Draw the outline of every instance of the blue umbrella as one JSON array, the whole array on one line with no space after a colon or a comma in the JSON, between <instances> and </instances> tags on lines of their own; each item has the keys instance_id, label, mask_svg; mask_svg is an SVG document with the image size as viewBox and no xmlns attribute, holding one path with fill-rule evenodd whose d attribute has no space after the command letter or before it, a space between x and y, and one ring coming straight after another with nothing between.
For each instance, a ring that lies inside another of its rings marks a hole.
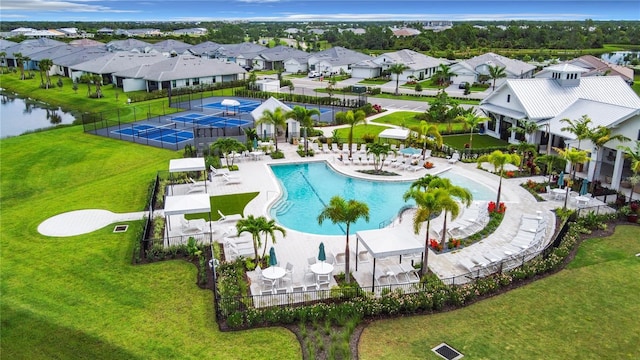
<instances>
[{"instance_id":1,"label":"blue umbrella","mask_svg":"<svg viewBox=\"0 0 640 360\"><path fill-rule=\"evenodd\" d=\"M318 260L322 261L326 261L326 257L324 244L322 242L319 246L319 249Z\"/></svg>"},{"instance_id":2,"label":"blue umbrella","mask_svg":"<svg viewBox=\"0 0 640 360\"><path fill-rule=\"evenodd\" d=\"M558 180L557 182L559 187L562 188L564 185L564 172L561 172L559 175Z\"/></svg>"},{"instance_id":3,"label":"blue umbrella","mask_svg":"<svg viewBox=\"0 0 640 360\"><path fill-rule=\"evenodd\" d=\"M579 194L582 196L582 195L586 195L588 191L588 185L589 181L587 179L583 179L583 180Z\"/></svg>"},{"instance_id":4,"label":"blue umbrella","mask_svg":"<svg viewBox=\"0 0 640 360\"><path fill-rule=\"evenodd\" d=\"M269 265L272 266L276 266L277 264L277 260L275 250L273 246L270 248L269 257Z\"/></svg>"}]
</instances>

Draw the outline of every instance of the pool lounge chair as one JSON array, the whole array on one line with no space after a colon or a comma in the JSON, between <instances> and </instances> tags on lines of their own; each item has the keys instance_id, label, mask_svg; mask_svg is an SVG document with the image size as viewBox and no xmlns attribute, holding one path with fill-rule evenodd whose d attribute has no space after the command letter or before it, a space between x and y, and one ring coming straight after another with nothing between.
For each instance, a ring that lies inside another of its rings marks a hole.
<instances>
[{"instance_id":1,"label":"pool lounge chair","mask_svg":"<svg viewBox=\"0 0 640 360\"><path fill-rule=\"evenodd\" d=\"M240 214L236 214L228 215L223 214L220 210L217 210L217 211L220 216L220 217L218 220L218 222L231 221L236 221L241 219L244 217Z\"/></svg>"},{"instance_id":2,"label":"pool lounge chair","mask_svg":"<svg viewBox=\"0 0 640 360\"><path fill-rule=\"evenodd\" d=\"M202 233L206 225L206 221L204 219L200 219L188 220L183 217L181 219L181 229L183 234L194 233Z\"/></svg>"},{"instance_id":3,"label":"pool lounge chair","mask_svg":"<svg viewBox=\"0 0 640 360\"><path fill-rule=\"evenodd\" d=\"M211 177L219 176L223 176L225 174L229 174L229 169L227 168L223 168L217 169L211 165L210 164Z\"/></svg>"},{"instance_id":4,"label":"pool lounge chair","mask_svg":"<svg viewBox=\"0 0 640 360\"><path fill-rule=\"evenodd\" d=\"M458 152L454 152L450 159L448 159L448 162L454 164L460 160L460 154Z\"/></svg>"},{"instance_id":5,"label":"pool lounge chair","mask_svg":"<svg viewBox=\"0 0 640 360\"><path fill-rule=\"evenodd\" d=\"M224 176L223 174L223 179L226 185L227 184L237 184L241 183L241 180L239 176L225 174Z\"/></svg>"}]
</instances>

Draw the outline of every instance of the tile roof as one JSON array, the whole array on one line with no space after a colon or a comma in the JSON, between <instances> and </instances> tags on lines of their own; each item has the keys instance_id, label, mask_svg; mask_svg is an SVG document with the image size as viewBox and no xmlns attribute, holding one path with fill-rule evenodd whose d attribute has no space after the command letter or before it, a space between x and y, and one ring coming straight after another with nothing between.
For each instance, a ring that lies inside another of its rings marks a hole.
<instances>
[{"instance_id":1,"label":"tile roof","mask_svg":"<svg viewBox=\"0 0 640 360\"><path fill-rule=\"evenodd\" d=\"M365 54L341 47L337 46L310 55L320 61L325 61L330 63L335 66L336 65L345 65L354 64L366 60L370 60L373 58L370 56Z\"/></svg>"},{"instance_id":2,"label":"tile roof","mask_svg":"<svg viewBox=\"0 0 640 360\"><path fill-rule=\"evenodd\" d=\"M224 62L219 60L203 58L189 55L184 55L167 59L156 63L148 64L148 69L144 70L145 74L143 79L154 81L165 81L221 75L228 75L246 73L246 71L237 64Z\"/></svg>"},{"instance_id":3,"label":"tile roof","mask_svg":"<svg viewBox=\"0 0 640 360\"><path fill-rule=\"evenodd\" d=\"M523 73L526 73L535 69L535 66L521 61L512 59L490 52L462 61L468 64L474 69L481 65L485 65L505 67L505 71L513 76L518 76Z\"/></svg>"},{"instance_id":4,"label":"tile roof","mask_svg":"<svg viewBox=\"0 0 640 360\"><path fill-rule=\"evenodd\" d=\"M404 49L400 51L384 53L375 59L389 58L395 63L400 63L406 65L412 70L418 70L438 67L441 64L449 64L451 61L431 57L414 51L412 50Z\"/></svg>"},{"instance_id":5,"label":"tile roof","mask_svg":"<svg viewBox=\"0 0 640 360\"><path fill-rule=\"evenodd\" d=\"M145 64L152 64L167 59L160 54L149 54L120 51L118 52L111 52L100 57L94 58L88 61L70 66L73 70L77 70L97 74L109 74L134 67Z\"/></svg>"}]
</instances>

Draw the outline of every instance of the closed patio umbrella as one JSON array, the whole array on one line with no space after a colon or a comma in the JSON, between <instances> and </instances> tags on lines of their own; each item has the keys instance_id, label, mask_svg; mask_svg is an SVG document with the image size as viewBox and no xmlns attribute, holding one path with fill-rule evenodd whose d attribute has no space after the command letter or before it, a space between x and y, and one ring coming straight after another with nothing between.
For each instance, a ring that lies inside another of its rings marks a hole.
<instances>
[{"instance_id":1,"label":"closed patio umbrella","mask_svg":"<svg viewBox=\"0 0 640 360\"><path fill-rule=\"evenodd\" d=\"M253 146L254 150L257 150L258 148L258 143L257 138L254 138L253 141Z\"/></svg>"},{"instance_id":2,"label":"closed patio umbrella","mask_svg":"<svg viewBox=\"0 0 640 360\"><path fill-rule=\"evenodd\" d=\"M275 250L276 249L272 246L270 249L269 256L269 265L272 266L276 266L278 262L277 261Z\"/></svg>"},{"instance_id":3,"label":"closed patio umbrella","mask_svg":"<svg viewBox=\"0 0 640 360\"><path fill-rule=\"evenodd\" d=\"M326 257L324 244L322 242L319 246L319 250L318 259L320 261L326 261Z\"/></svg>"},{"instance_id":4,"label":"closed patio umbrella","mask_svg":"<svg viewBox=\"0 0 640 360\"><path fill-rule=\"evenodd\" d=\"M589 181L587 179L583 179L583 181L580 190L579 194L582 196L582 195L586 195L588 191L588 185Z\"/></svg>"},{"instance_id":5,"label":"closed patio umbrella","mask_svg":"<svg viewBox=\"0 0 640 360\"><path fill-rule=\"evenodd\" d=\"M564 185L564 172L561 172L559 175L557 183L560 188L562 188Z\"/></svg>"}]
</instances>

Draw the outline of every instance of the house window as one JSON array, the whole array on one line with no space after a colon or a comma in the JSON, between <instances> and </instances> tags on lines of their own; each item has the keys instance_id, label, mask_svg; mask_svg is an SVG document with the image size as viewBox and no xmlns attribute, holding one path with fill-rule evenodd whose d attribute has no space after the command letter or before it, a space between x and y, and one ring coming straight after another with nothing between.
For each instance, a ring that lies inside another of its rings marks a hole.
<instances>
[{"instance_id":1,"label":"house window","mask_svg":"<svg viewBox=\"0 0 640 360\"><path fill-rule=\"evenodd\" d=\"M495 115L491 114L489 114L489 121L487 122L487 126L489 130L495 131L496 127L496 120Z\"/></svg>"},{"instance_id":2,"label":"house window","mask_svg":"<svg viewBox=\"0 0 640 360\"><path fill-rule=\"evenodd\" d=\"M194 78L192 83L194 84L192 85L199 85L200 83L200 79L198 78Z\"/></svg>"},{"instance_id":3,"label":"house window","mask_svg":"<svg viewBox=\"0 0 640 360\"><path fill-rule=\"evenodd\" d=\"M185 86L190 86L190 79L185 79Z\"/></svg>"},{"instance_id":4,"label":"house window","mask_svg":"<svg viewBox=\"0 0 640 360\"><path fill-rule=\"evenodd\" d=\"M509 104L510 100L510 94L508 94L507 97L507 101Z\"/></svg>"},{"instance_id":5,"label":"house window","mask_svg":"<svg viewBox=\"0 0 640 360\"><path fill-rule=\"evenodd\" d=\"M172 80L172 88L176 88L177 86L176 80Z\"/></svg>"}]
</instances>

